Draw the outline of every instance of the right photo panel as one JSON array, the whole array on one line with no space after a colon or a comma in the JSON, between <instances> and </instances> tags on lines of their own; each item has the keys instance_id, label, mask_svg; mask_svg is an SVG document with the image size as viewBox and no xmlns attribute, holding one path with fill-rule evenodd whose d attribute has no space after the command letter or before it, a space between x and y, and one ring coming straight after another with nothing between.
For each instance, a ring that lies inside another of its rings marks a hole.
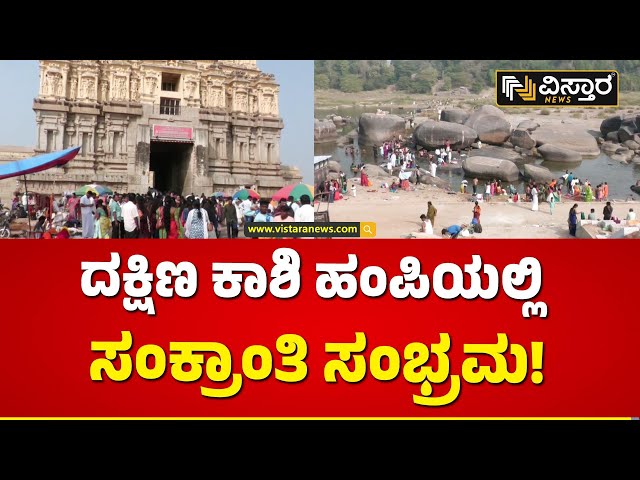
<instances>
[{"instance_id":1,"label":"right photo panel","mask_svg":"<svg viewBox=\"0 0 640 480\"><path fill-rule=\"evenodd\" d=\"M529 238L640 238L640 223L636 217L640 199L640 69L637 61L625 60L512 60L316 60L315 65L314 176L317 211L323 211L330 222L371 222L377 238L438 239Z\"/></svg>"}]
</instances>

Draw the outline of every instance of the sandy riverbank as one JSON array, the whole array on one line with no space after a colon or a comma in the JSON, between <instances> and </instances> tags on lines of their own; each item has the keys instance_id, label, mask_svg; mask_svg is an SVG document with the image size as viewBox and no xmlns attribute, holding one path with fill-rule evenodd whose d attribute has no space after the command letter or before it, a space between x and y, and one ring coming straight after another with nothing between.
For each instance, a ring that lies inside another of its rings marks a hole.
<instances>
[{"instance_id":1,"label":"sandy riverbank","mask_svg":"<svg viewBox=\"0 0 640 480\"><path fill-rule=\"evenodd\" d=\"M376 188L374 181L374 187L364 188L356 183L356 197L348 196L328 206L331 222L350 221L371 221L377 224L377 238L406 238L409 233L418 231L420 223L420 215L427 212L427 201L431 201L436 207L438 211L435 221L434 232L438 233L441 229L453 224L471 223L473 203L469 194L450 193L433 186L419 185L415 191L401 191L392 194L386 189ZM480 204L482 209L481 218L483 232L468 238L572 238L568 232L567 220L569 211L575 202L579 204L579 210L587 215L592 207L601 220L604 202L576 202L564 200L556 205L552 215L546 202L540 202L539 211L531 211L531 203L508 203L496 198L489 202ZM629 208L640 211L640 202L621 199L611 199L614 210L613 215L624 219ZM352 183L350 179L349 189Z\"/></svg>"}]
</instances>

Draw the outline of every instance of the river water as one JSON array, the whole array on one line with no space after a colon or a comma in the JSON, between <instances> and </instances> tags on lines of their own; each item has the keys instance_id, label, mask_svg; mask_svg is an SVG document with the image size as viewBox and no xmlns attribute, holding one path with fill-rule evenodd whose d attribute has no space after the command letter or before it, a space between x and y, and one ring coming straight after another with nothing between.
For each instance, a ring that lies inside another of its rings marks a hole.
<instances>
[{"instance_id":1,"label":"river water","mask_svg":"<svg viewBox=\"0 0 640 480\"><path fill-rule=\"evenodd\" d=\"M635 184L640 178L640 164L625 164L612 160L606 154L602 153L594 158L585 158L580 163L564 164L560 163L544 162L540 159L533 159L527 163L545 166L559 178L568 168L576 176L582 180L588 179L593 187L602 182L607 182L609 186L609 198L616 200L625 200L629 199L638 200L640 196L630 191L630 186ZM358 147L359 153L353 158L345 154L345 147L339 147L334 143L315 144L314 155L332 155L333 159L339 162L348 178L355 176L351 172L350 167L353 162L377 164L381 162L380 158L374 160L371 145L362 149ZM458 192L461 182L465 177L462 169L447 171L442 171L438 168L436 176L448 180L453 190ZM316 111L316 118L323 118L330 113L345 116L350 116L356 120L363 111L361 107ZM406 114L411 110L385 107L383 108L391 113ZM519 192L523 192L525 181L513 182ZM426 168L428 162L419 159L418 164L421 168ZM342 132L344 134L356 127L351 125ZM467 178L470 184L473 178Z\"/></svg>"}]
</instances>

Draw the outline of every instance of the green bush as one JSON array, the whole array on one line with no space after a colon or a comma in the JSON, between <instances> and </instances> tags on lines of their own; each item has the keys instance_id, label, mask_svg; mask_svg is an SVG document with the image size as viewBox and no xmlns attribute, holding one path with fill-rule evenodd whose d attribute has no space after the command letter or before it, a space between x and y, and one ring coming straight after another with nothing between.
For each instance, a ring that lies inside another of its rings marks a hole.
<instances>
[{"instance_id":1,"label":"green bush","mask_svg":"<svg viewBox=\"0 0 640 480\"><path fill-rule=\"evenodd\" d=\"M328 75L324 74L319 74L314 76L314 88L318 90L324 90L329 89L330 85L330 80Z\"/></svg>"},{"instance_id":2,"label":"green bush","mask_svg":"<svg viewBox=\"0 0 640 480\"><path fill-rule=\"evenodd\" d=\"M541 109L540 111L540 115L550 115L551 113L551 111L550 110L545 108L546 109Z\"/></svg>"},{"instance_id":3,"label":"green bush","mask_svg":"<svg viewBox=\"0 0 640 480\"><path fill-rule=\"evenodd\" d=\"M356 75L352 74L344 75L340 80L340 91L348 93L354 93L359 92L363 90L363 80Z\"/></svg>"}]
</instances>

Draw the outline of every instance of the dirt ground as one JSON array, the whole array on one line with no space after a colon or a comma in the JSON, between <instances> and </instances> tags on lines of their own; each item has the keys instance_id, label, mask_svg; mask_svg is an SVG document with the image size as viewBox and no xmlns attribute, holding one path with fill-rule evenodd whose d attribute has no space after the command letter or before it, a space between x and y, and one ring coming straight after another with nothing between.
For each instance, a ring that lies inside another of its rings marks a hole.
<instances>
[{"instance_id":1,"label":"dirt ground","mask_svg":"<svg viewBox=\"0 0 640 480\"><path fill-rule=\"evenodd\" d=\"M365 188L356 184L356 198L350 195L329 205L330 220L334 222L361 221L376 222L376 238L407 238L410 233L422 238L427 238L424 234L417 233L421 223L420 215L427 212L427 201L431 201L437 209L434 228L434 238L441 238L439 231L453 224L471 223L473 203L469 194L449 193L434 186L419 185L415 191L400 191L391 194L387 189L372 187ZM481 209L480 221L484 231L467 238L573 238L569 235L567 222L569 211L575 202L579 204L578 212L585 212L585 217L593 207L600 220L605 202L577 202L563 199L561 203L556 203L552 215L548 203L540 202L538 211L532 211L529 202L508 203L502 198L497 198L485 203L480 203ZM624 218L630 207L640 211L640 202L610 199L612 203L614 216Z\"/></svg>"}]
</instances>

